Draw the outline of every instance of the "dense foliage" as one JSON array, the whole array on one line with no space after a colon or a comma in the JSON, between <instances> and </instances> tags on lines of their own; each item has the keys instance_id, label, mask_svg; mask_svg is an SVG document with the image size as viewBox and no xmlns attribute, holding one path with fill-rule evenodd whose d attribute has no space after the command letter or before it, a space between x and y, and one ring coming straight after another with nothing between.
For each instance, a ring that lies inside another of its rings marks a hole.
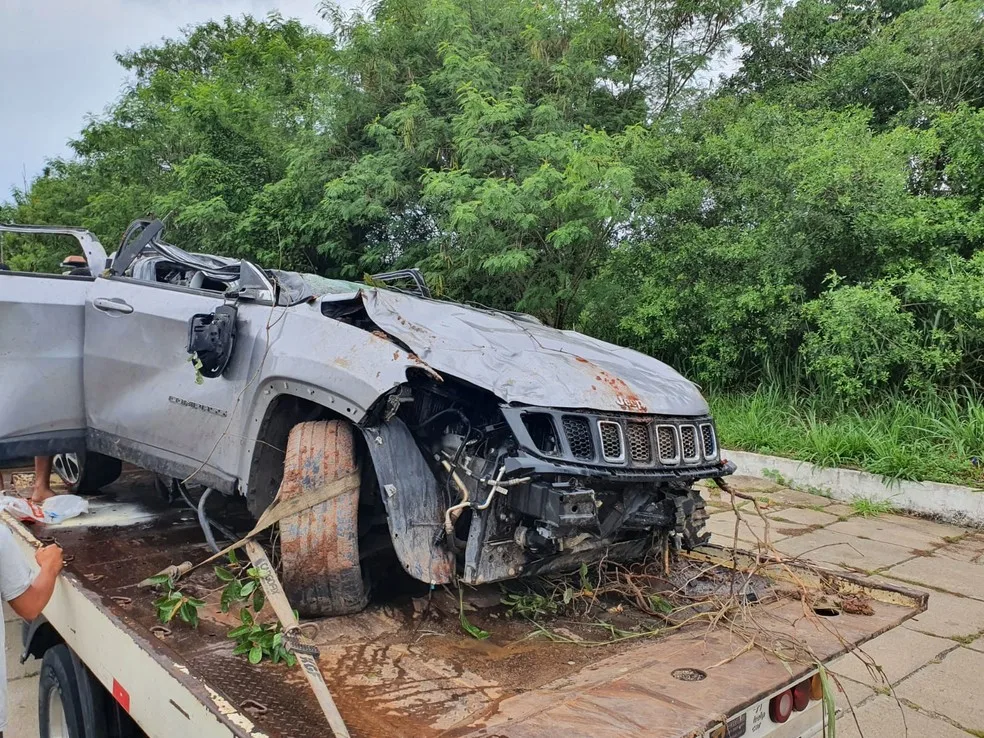
<instances>
[{"instance_id":1,"label":"dense foliage","mask_svg":"<svg viewBox=\"0 0 984 738\"><path fill-rule=\"evenodd\" d=\"M276 17L229 19L189 29L182 38L118 56L131 81L125 93L73 141L74 159L56 162L0 211L2 220L83 224L112 245L130 220L151 212L168 218L170 239L186 248L243 256L262 264L351 277L392 267L420 265L440 295L531 312L558 326L574 327L655 355L718 387L752 387L765 372L792 371L850 401L890 388L921 391L983 382L984 331L984 29L979 2L968 0L798 0L773 6L739 0L501 0L380 0L367 16L325 7L326 31ZM11 267L53 270L65 244L8 238ZM705 89L716 58L739 52L733 71L710 90Z\"/></svg>"}]
</instances>

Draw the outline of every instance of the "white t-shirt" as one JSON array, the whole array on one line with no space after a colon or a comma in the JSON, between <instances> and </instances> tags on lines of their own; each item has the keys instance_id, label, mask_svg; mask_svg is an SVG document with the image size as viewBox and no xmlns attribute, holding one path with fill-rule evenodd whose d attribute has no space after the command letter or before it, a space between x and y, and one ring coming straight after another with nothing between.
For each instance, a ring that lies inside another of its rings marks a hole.
<instances>
[{"instance_id":1,"label":"white t-shirt","mask_svg":"<svg viewBox=\"0 0 984 738\"><path fill-rule=\"evenodd\" d=\"M27 563L16 546L11 531L0 522L0 597L5 602L16 598L23 594L31 585L33 578ZM7 728L6 660L0 660L0 733ZM0 641L5 641L4 625L0 618Z\"/></svg>"}]
</instances>

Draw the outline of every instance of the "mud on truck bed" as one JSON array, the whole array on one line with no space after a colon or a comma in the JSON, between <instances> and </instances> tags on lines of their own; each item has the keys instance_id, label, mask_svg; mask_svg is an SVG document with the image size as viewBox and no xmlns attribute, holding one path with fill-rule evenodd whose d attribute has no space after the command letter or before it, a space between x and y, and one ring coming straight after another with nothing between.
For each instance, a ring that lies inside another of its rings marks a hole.
<instances>
[{"instance_id":1,"label":"mud on truck bed","mask_svg":"<svg viewBox=\"0 0 984 738\"><path fill-rule=\"evenodd\" d=\"M320 669L353 736L360 738L399 736L656 736L660 738L813 738L822 723L822 706L811 680L817 666L926 609L926 595L792 562L766 565L749 555L705 545L692 552L672 553L669 571L663 558L608 570L618 576L632 575L648 596L641 606L598 567L550 585L572 587L572 606L557 613L512 611L500 604L500 585L464 589L463 610L470 624L491 634L479 641L463 629L455 592L418 584L396 571L383 598L354 615L305 620L304 632L318 647ZM180 581L183 592L206 600L197 629L178 622L162 627L152 603L156 595L136 583L177 561L201 561L208 553L193 513L155 497L153 474L129 473L102 498L92 499L92 513L58 526L12 527L25 551L36 538L58 541L71 559L42 626L30 640L36 653L63 639L100 683L118 699L149 737L323 738L332 734L300 671L265 661L255 666L233 653L227 632L240 622L236 614L219 611L219 582L209 566ZM789 706L788 722L773 720L776 702L785 699ZM800 691L794 710L792 686Z\"/></svg>"}]
</instances>

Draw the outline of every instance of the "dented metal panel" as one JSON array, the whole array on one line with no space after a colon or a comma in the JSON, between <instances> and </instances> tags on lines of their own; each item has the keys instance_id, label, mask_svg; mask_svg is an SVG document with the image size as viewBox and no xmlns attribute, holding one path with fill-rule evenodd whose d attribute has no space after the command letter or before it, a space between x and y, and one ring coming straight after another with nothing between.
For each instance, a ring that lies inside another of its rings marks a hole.
<instances>
[{"instance_id":1,"label":"dented metal panel","mask_svg":"<svg viewBox=\"0 0 984 738\"><path fill-rule=\"evenodd\" d=\"M576 408L637 413L692 416L707 414L708 406L696 386L664 363L640 353L573 332L549 328L530 318L447 302L427 300L387 290L367 290L362 293L367 313L381 329L408 345L423 362L438 370L488 389L507 402L561 408Z\"/></svg>"},{"instance_id":2,"label":"dented metal panel","mask_svg":"<svg viewBox=\"0 0 984 738\"><path fill-rule=\"evenodd\" d=\"M454 563L447 546L437 544L442 533L444 508L436 479L406 425L398 417L379 427L362 429L372 458L387 515L394 548L401 563L412 577L433 584L443 584L451 581Z\"/></svg>"}]
</instances>

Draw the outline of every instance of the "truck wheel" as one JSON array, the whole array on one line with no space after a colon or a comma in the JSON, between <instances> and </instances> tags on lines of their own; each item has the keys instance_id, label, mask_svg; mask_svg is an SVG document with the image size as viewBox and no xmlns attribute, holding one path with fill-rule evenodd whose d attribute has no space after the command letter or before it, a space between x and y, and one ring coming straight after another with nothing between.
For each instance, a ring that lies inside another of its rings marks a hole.
<instances>
[{"instance_id":1,"label":"truck wheel","mask_svg":"<svg viewBox=\"0 0 984 738\"><path fill-rule=\"evenodd\" d=\"M48 649L44 654L41 665L39 681L39 726L41 738L84 738L83 723L78 685L71 653L66 645L60 644Z\"/></svg>"},{"instance_id":2,"label":"truck wheel","mask_svg":"<svg viewBox=\"0 0 984 738\"><path fill-rule=\"evenodd\" d=\"M122 472L122 462L117 459L94 452L56 454L53 460L53 469L73 493L94 493L117 480Z\"/></svg>"},{"instance_id":3,"label":"truck wheel","mask_svg":"<svg viewBox=\"0 0 984 738\"><path fill-rule=\"evenodd\" d=\"M367 592L361 567L358 534L359 485L356 481L350 491L280 522L280 547L284 589L292 605L301 615L312 617L348 614L362 610L367 602ZM315 421L301 423L293 427L288 437L280 495L286 500L358 471L351 425L343 421Z\"/></svg>"}]
</instances>

